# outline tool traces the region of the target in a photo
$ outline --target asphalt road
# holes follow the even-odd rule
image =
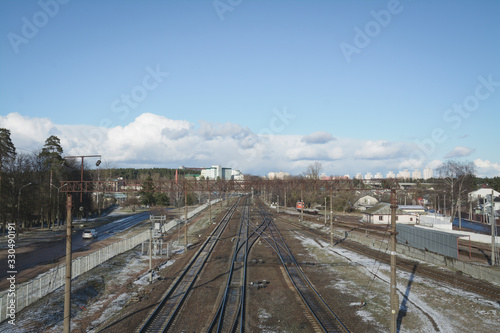
[[[44,265],[56,262],[62,257],[64,257],[66,252],[66,244],[65,233],[59,233],[54,237],[54,241],[29,244],[28,248],[17,247],[15,257],[15,268],[18,278],[23,276],[23,272],[27,270],[38,266],[41,274]],[[86,227],[94,229],[98,232],[98,237],[94,239],[82,239],[83,228],[74,232],[72,238],[72,253],[88,249],[92,243],[101,241],[125,230],[128,229],[149,218],[149,212],[144,212],[125,217],[103,225],[92,227],[97,222],[82,222]],[[0,252],[0,291],[6,289],[8,273],[7,249],[3,246]],[[74,228],[80,226],[78,222],[73,223]]]

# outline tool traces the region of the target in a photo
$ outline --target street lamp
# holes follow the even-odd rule
[[[100,157],[101,159],[101,155],[86,155],[84,156],[66,156],[62,158],[64,159],[77,158],[81,158],[81,187],[80,198],[80,202],[82,202],[83,192],[83,180],[84,162],[84,158],[87,157],[93,157],[98,158],[100,159],[96,162],[96,166],[99,166],[101,162]]]

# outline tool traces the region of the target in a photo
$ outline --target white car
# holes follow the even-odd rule
[[[96,230],[94,229],[85,229],[82,234],[82,238],[85,239],[91,238],[89,239],[97,238],[98,236],[98,234]]]

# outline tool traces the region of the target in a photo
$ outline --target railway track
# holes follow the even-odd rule
[[[493,301],[500,302],[500,288],[497,287],[485,281],[475,279],[455,273],[440,269],[437,269],[423,265],[417,261],[410,260],[398,257],[397,262],[397,267],[410,272],[416,272],[423,276],[429,277],[440,283],[444,282],[454,287],[459,288],[476,293]],[[363,255],[376,259],[390,265],[390,255],[354,242],[333,236],[335,242],[338,245]],[[330,236],[319,230],[307,227],[294,221],[278,217],[285,223],[290,224],[314,236],[330,242]]]
[[[153,312],[144,322],[137,332],[166,332],[173,323],[178,312],[185,300],[197,277],[206,263],[216,244],[218,239],[225,229],[239,204],[240,198],[238,199],[225,215],[212,233],[203,244],[199,250],[194,256],[185,269],[177,278],[167,292]]]
[[[265,241],[272,247],[280,259],[285,270],[292,283],[312,315],[313,315],[319,325],[324,332],[349,332],[348,328],[343,324],[339,318],[326,303],[306,277],[292,254],[268,211],[261,205],[260,211],[267,226],[266,230],[259,231],[261,237]]]
[[[367,224],[360,221],[360,217],[354,215],[334,214],[333,217],[335,218],[334,225],[336,227],[342,227],[347,228],[351,231],[364,232],[368,235],[380,238],[381,239],[387,238],[389,234],[389,229],[388,225]],[[488,245],[474,244],[470,247],[468,240],[460,239],[459,242],[459,248],[460,256],[469,256],[469,251],[470,249],[471,260],[477,262],[488,264],[491,264],[491,247]],[[306,216],[309,217],[304,220],[310,222],[316,221],[319,222],[323,220],[320,214],[319,217]]]
[[[208,331],[211,332],[244,332],[245,328],[245,310],[247,271],[248,254],[251,248],[260,235],[255,231],[249,232],[250,218],[249,198],[246,198],[243,207],[241,221],[238,233],[237,241],[234,247],[232,260],[230,265],[229,276],[227,281],[223,298],[221,303]],[[264,222],[256,229],[265,228]]]

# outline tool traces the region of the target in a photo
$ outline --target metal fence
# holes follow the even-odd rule
[[[397,238],[398,243],[403,244],[423,250],[435,252],[442,255],[454,258],[458,258],[458,238],[463,237],[463,235],[444,232],[442,231],[424,229],[408,225],[398,224],[396,228],[398,233]]]
[[[9,313],[16,313],[55,290],[64,285],[66,264],[62,264],[38,276],[32,280],[16,286],[14,292],[7,290],[0,295],[0,322],[10,318]],[[115,242],[101,249],[84,256],[72,260],[72,278],[75,278],[113,257],[117,255],[132,249],[147,239],[149,239],[149,229],[132,237]],[[14,299],[15,303],[11,303]]]
[[[16,286],[15,291],[6,290],[0,294],[0,322],[11,318],[8,313],[16,313],[50,293],[54,291],[65,284],[65,263],[37,276],[32,280]],[[132,249],[150,238],[150,231],[147,230],[129,238],[120,240],[90,254],[72,260],[72,278],[75,278],[84,273],[115,256]],[[200,212],[208,206],[208,202],[187,213],[189,218]],[[173,220],[163,226],[162,231],[165,232],[177,225],[182,220]],[[220,199],[212,200],[212,204],[218,202]],[[13,299],[16,302],[12,303]]]

